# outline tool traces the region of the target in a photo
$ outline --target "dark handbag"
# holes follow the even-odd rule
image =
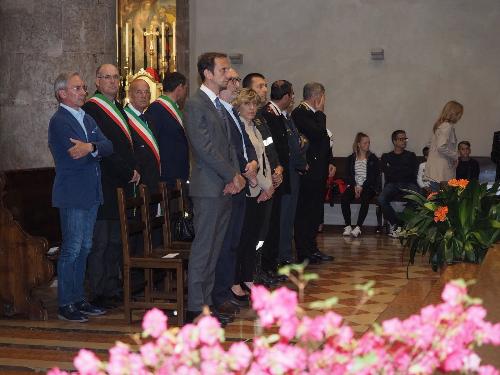
[[[187,212],[177,212],[172,219],[172,236],[174,241],[191,241],[194,239],[195,231],[194,233],[193,217]]]
[[[193,221],[193,213],[189,210],[186,207],[183,187],[179,181],[177,181],[177,187],[180,193],[178,211],[172,214],[171,221],[172,241],[182,241],[189,242],[193,240],[195,236],[195,233]]]

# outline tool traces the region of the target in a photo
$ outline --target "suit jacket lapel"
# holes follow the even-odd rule
[[[85,133],[77,119],[72,115],[69,111],[62,107],[58,109],[69,119],[71,126],[80,136],[83,140],[87,140]],[[88,128],[86,125],[86,127],[88,133]],[[84,119],[84,123],[85,125],[85,121]]]
[[[209,109],[217,120],[224,133],[228,133],[227,134],[228,139],[230,139],[230,134],[228,134],[229,129],[227,127],[214,104],[205,92],[204,92],[200,89],[198,89],[198,93],[201,99],[205,102]],[[226,117],[231,115],[229,115],[226,110]],[[224,106],[222,110],[225,110]]]

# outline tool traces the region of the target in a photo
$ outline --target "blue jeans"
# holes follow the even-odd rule
[[[96,204],[89,209],[65,208],[59,208],[61,225],[62,239],[58,261],[58,302],[59,306],[64,306],[82,301],[84,298],[84,282],[86,269],[87,257],[92,246],[93,229],[96,219],[99,204]]]
[[[408,194],[400,190],[403,189],[411,190],[416,192],[420,192],[419,187],[414,183],[409,182],[409,183],[402,182],[400,183],[386,183],[382,191],[378,197],[378,201],[381,207],[384,217],[388,220],[391,225],[396,225],[401,226],[403,223],[397,216],[392,206],[391,205],[391,201]]]

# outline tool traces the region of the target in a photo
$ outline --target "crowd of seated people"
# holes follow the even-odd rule
[[[224,53],[209,52],[199,56],[197,67],[201,84],[185,102],[187,87],[186,77],[177,72],[167,74],[163,81],[163,94],[150,105],[150,87],[145,81],[138,79],[130,84],[130,102],[124,109],[117,100],[119,77],[117,68],[110,64],[101,65],[96,72],[96,92],[87,102],[85,84],[77,73],[61,75],[55,85],[55,93],[61,105],[51,122],[49,137],[57,172],[54,205],[61,210],[63,241],[61,248],[59,315],[61,319],[82,322],[120,304],[121,292],[120,269],[122,265],[120,235],[115,189],[123,188],[130,197],[139,183],[146,183],[153,191],[161,180],[171,188],[178,178],[188,186],[193,208],[195,236],[191,247],[188,270],[187,322],[197,319],[206,305],[223,324],[230,323],[241,309],[248,307],[251,287],[256,282],[272,287],[286,280],[276,272],[279,267],[297,262],[316,264],[334,261],[333,257],[320,251],[316,240],[318,228],[323,221],[325,182],[336,170],[326,123],[324,85],[312,81],[303,87],[302,100],[296,107],[294,86],[287,80],[274,81],[269,87],[264,74],[250,73],[242,81]],[[428,173],[430,161],[444,155],[456,169],[457,177],[477,178],[479,170],[476,162],[470,158],[470,142],[462,141],[456,147],[453,126],[460,118],[464,108],[454,104],[445,108],[436,124],[428,161],[419,166],[415,153],[406,150],[408,139],[404,130],[395,130],[391,136],[393,149],[378,158],[370,149],[370,137],[360,131],[354,138],[352,154],[347,157],[346,189],[340,198],[345,225],[342,235],[357,237],[361,235],[369,204],[375,197],[390,225],[389,236],[397,237],[403,224],[390,203],[401,196],[402,190],[432,189],[437,180]],[[351,205],[358,202],[361,206],[355,225],[351,219]],[[90,184],[95,191],[94,195],[78,195],[75,191]],[[83,282],[86,273],[90,288],[90,299],[83,295]],[[85,215],[85,226],[71,226],[79,216]],[[81,202],[69,198],[67,183],[75,197],[82,197]],[[83,165],[87,173],[79,175]]]

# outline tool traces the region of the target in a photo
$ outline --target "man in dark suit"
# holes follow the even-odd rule
[[[93,245],[88,261],[88,277],[94,304],[105,307],[115,307],[121,300],[122,284],[119,276],[122,266],[122,253],[120,228],[116,188],[125,188],[128,196],[132,196],[135,185],[139,183],[140,177],[133,151],[133,135],[122,107],[115,99],[118,92],[120,76],[116,67],[111,64],[103,64],[96,70],[96,92],[82,108],[91,116],[92,116],[105,136],[113,143],[114,153],[102,159],[102,181],[104,204],[100,207],[94,230]]]
[[[212,297],[217,312],[229,315],[237,313],[242,305],[232,296],[231,288],[234,284],[236,261],[236,250],[239,243],[245,215],[246,203],[246,193],[247,189],[243,189],[241,192],[232,196],[232,208],[229,223],[216,266],[214,287]],[[252,186],[256,186],[256,173],[258,166],[256,153],[238,113],[231,103],[236,97],[241,82],[238,74],[232,67],[228,74],[228,81],[227,88],[221,91],[219,95],[227,117],[230,123],[231,142],[238,159],[240,173],[245,177]]]
[[[149,104],[151,96],[149,84],[144,80],[140,79],[136,79],[130,83],[129,94],[129,103],[124,109],[128,118],[128,123],[133,130],[132,134],[134,138],[134,153],[139,169],[141,176],[141,183],[147,185],[150,192],[157,191],[159,180],[160,182],[160,152],[156,128],[152,126],[152,122],[145,111]]]
[[[324,112],[325,96],[325,88],[321,83],[312,82],[305,85],[303,91],[303,101],[292,113],[292,118],[299,131],[309,140],[309,146],[306,154],[308,166],[307,172],[301,176],[300,188],[297,207],[295,225],[295,242],[298,260],[301,262],[307,259],[311,263],[334,260],[331,256],[322,253],[318,248],[316,240],[318,227],[323,222],[322,207],[324,203],[325,184],[328,175],[334,176],[335,171],[330,146],[330,138],[327,133],[326,124],[326,116]]]
[[[183,125],[183,116],[179,104],[184,102],[187,92],[187,88],[186,77],[178,72],[173,72],[166,75],[163,81],[163,94],[147,108],[146,114],[156,128],[161,161],[161,181],[165,181],[168,187],[174,187],[177,179],[186,182],[189,176],[189,148]]]
[[[493,140],[491,154],[491,159],[496,165],[497,166],[496,171],[496,180],[500,180],[500,131],[496,131],[493,136]]]
[[[262,266],[264,270],[273,274],[276,268],[278,259],[278,252],[280,236],[281,199],[283,195],[290,194],[289,166],[290,152],[288,140],[287,119],[283,113],[290,105],[294,97],[293,89],[290,82],[284,80],[274,81],[271,87],[271,100],[261,109],[261,113],[269,127],[283,172],[283,180],[279,187],[276,188],[273,198],[271,214],[268,233],[265,239],[262,251]]]
[[[99,160],[111,154],[113,150],[111,142],[102,134],[94,120],[81,109],[86,97],[86,87],[77,72],[58,75],[54,85],[55,96],[61,105],[49,122],[48,143],[54,159],[56,174],[52,193],[53,206],[59,208],[61,225],[62,239],[58,261],[58,318],[76,322],[86,322],[88,315],[102,315],[106,311],[86,302],[84,291],[84,282],[87,259],[92,243],[92,235],[98,209],[103,200],[101,184]]]
[[[191,249],[188,272],[188,296],[187,321],[191,321],[201,314],[203,306],[212,304],[212,293],[214,282],[216,264],[228,226],[231,210],[231,195],[239,192],[245,187],[245,179],[241,174],[234,146],[232,146],[230,124],[225,111],[218,96],[220,91],[227,87],[230,65],[226,54],[211,52],[200,55],[197,65],[202,84],[199,90],[185,103],[185,126],[192,153],[192,165],[190,181],[190,194],[193,199],[195,236]]]

